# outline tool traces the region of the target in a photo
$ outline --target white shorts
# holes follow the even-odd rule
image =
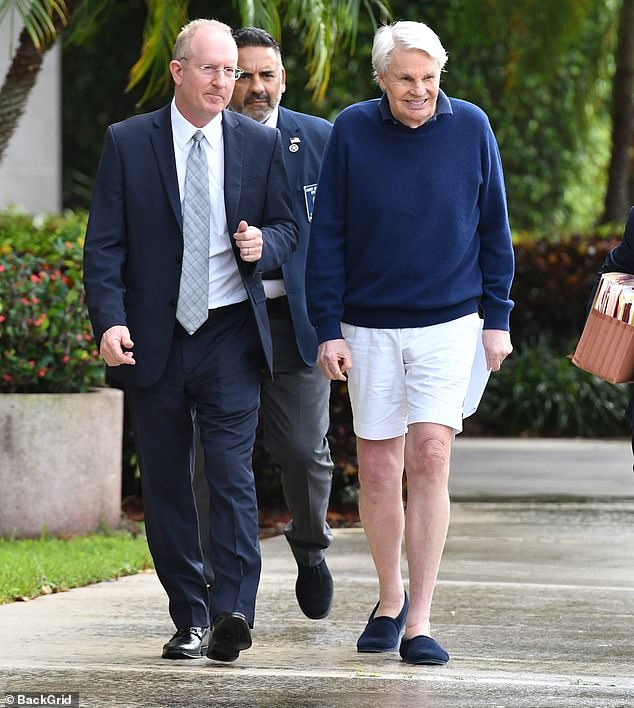
[[[409,424],[421,422],[437,423],[452,428],[458,433],[462,431],[463,406],[470,378],[478,338],[481,334],[481,321],[477,312],[448,322],[420,328],[388,329],[364,328],[342,322],[342,333],[352,353],[352,366],[348,372],[348,387],[353,415],[354,432],[359,437],[370,440],[382,440],[398,437],[406,433]]]

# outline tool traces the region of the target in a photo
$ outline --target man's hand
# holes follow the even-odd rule
[[[486,358],[487,368],[494,372],[499,371],[501,365],[504,360],[513,350],[509,332],[504,330],[484,329],[482,333],[482,340]]]
[[[241,220],[238,226],[238,230],[234,233],[233,237],[240,251],[240,255],[243,261],[248,262],[254,262],[259,260],[262,254],[263,242],[262,233],[260,229],[254,226],[249,226],[246,221]]]
[[[136,363],[131,350],[134,345],[127,327],[119,325],[112,326],[103,334],[100,345],[100,354],[105,361],[107,365],[115,367],[121,365],[133,365]]]
[[[333,380],[346,380],[345,372],[352,367],[352,359],[350,350],[344,339],[337,339],[323,342],[319,345],[317,365],[326,379]]]

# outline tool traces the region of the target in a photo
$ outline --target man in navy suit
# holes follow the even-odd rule
[[[285,86],[285,73],[279,45],[266,31],[248,26],[233,33],[238,49],[238,63],[243,72],[237,81],[229,106],[233,110],[278,130],[281,135],[284,160],[289,178],[294,217],[299,227],[298,248],[281,268],[267,272],[263,275],[273,341],[274,377],[262,379],[261,419],[264,446],[281,469],[281,483],[285,499],[292,518],[284,531],[298,566],[298,574],[295,589],[300,608],[310,619],[321,619],[329,613],[334,584],[323,553],[331,543],[332,534],[326,519],[333,469],[328,443],[330,384],[316,367],[317,337],[307,315],[305,291],[305,267],[313,200],[323,152],[331,131],[331,124],[324,119],[285,109],[279,105]]]
[[[296,246],[297,236],[279,135],[226,109],[238,75],[237,48],[229,27],[214,20],[195,20],[184,27],[176,40],[170,70],[175,86],[174,101],[157,111],[109,126],[97,176],[85,245],[85,285],[93,330],[111,379],[123,386],[131,412],[141,473],[148,542],[159,578],[168,595],[170,614],[177,630],[162,650],[165,659],[208,657],[231,662],[250,646],[260,568],[257,509],[251,459],[258,416],[261,368],[272,369],[272,347],[261,273],[282,264]],[[207,166],[197,170],[206,179],[200,191],[210,207],[198,231],[204,246],[202,280],[202,325],[181,325],[183,261],[188,252],[189,217],[183,219],[183,206],[188,203],[185,185],[192,183],[187,160],[194,149],[204,152]],[[210,493],[210,554],[216,582],[210,594],[205,583],[197,517],[190,472],[194,417],[200,429]],[[208,226],[209,246],[204,245]]]

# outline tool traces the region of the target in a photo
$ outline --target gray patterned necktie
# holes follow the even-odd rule
[[[193,144],[188,155],[185,182],[185,192],[183,208],[183,229],[184,247],[177,313],[177,319],[191,336],[208,318],[209,262],[210,230],[210,207],[208,169],[205,151],[201,141],[204,136],[201,130],[197,130],[193,136]]]

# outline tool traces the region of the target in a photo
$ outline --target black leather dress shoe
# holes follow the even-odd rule
[[[179,629],[167,643],[163,647],[162,657],[168,659],[195,659],[205,655],[208,645],[210,632],[209,627],[189,627]]]
[[[331,607],[333,596],[333,579],[324,559],[318,565],[310,567],[298,563],[298,575],[295,588],[297,600],[302,612],[311,619],[321,619],[327,616]]]
[[[208,658],[225,662],[233,662],[238,658],[240,651],[250,648],[252,644],[250,629],[245,616],[239,612],[219,614],[214,623],[207,652]]]

